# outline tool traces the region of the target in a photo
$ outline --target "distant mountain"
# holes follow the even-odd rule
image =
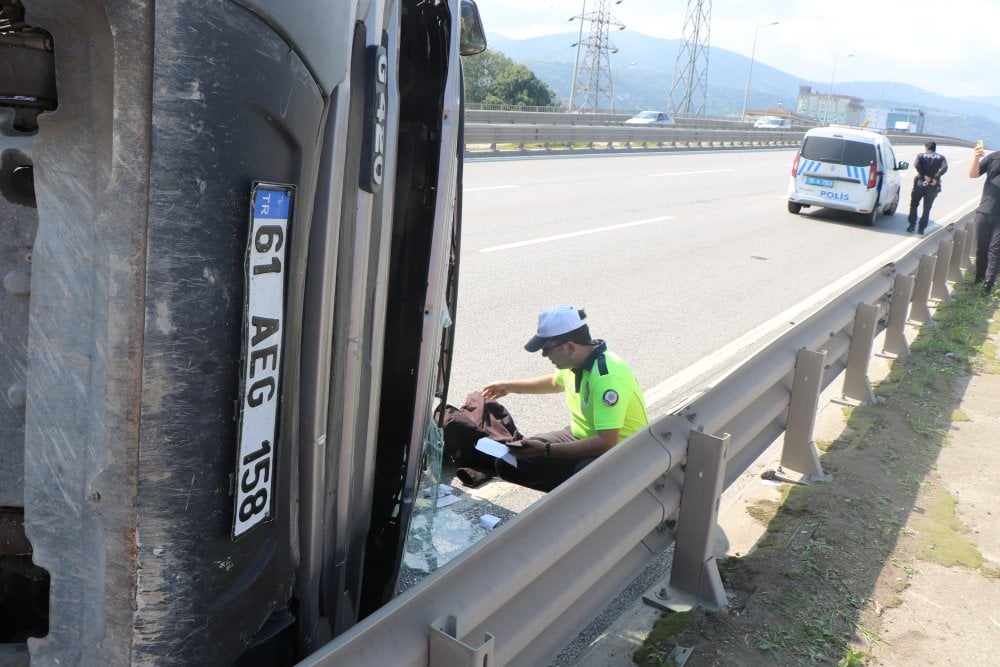
[[[938,94],[905,83],[876,81],[870,82],[835,82],[833,93],[851,95],[864,99],[866,108],[897,106],[921,108],[926,114],[925,126],[930,133],[972,140],[983,138],[989,146],[1000,146],[1000,97],[994,96],[956,98]],[[631,31],[610,34],[610,39],[618,50],[611,58],[614,81],[615,111],[626,112],[647,108],[666,109],[680,41],[657,38]],[[576,51],[577,32],[519,40],[491,34],[489,40],[490,47],[529,67],[565,101],[570,95]],[[706,114],[714,116],[738,116],[742,109],[750,61],[745,56],[717,47],[710,47]],[[795,110],[800,84],[825,92],[830,83],[804,80],[755,60],[747,107],[751,109],[782,107]]]

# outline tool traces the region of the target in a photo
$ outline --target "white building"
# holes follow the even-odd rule
[[[923,111],[917,108],[901,107],[889,107],[880,109],[868,110],[866,114],[866,119],[869,128],[881,130],[903,130],[920,134],[924,133],[925,115]]]
[[[813,116],[821,123],[832,124],[842,124],[860,126],[865,119],[865,110],[863,104],[863,99],[847,95],[832,95],[825,93],[813,92],[810,86],[800,86],[800,90],[797,103],[797,112]]]

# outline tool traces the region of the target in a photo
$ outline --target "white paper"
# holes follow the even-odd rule
[[[510,453],[510,449],[504,444],[489,438],[484,437],[479,439],[476,444],[475,448],[480,451],[496,458],[503,460],[513,467],[517,468],[517,459]]]
[[[452,495],[454,490],[451,486],[444,484],[439,484],[438,494],[440,498],[442,496]],[[426,487],[422,489],[422,493],[423,497],[428,498],[431,496],[432,489],[430,487]]]
[[[437,502],[437,507],[440,508],[446,507],[459,502],[461,499],[458,497],[450,494],[439,496]]]
[[[494,515],[488,514],[483,514],[480,519],[480,525],[488,530],[492,530],[501,522],[500,518]]]

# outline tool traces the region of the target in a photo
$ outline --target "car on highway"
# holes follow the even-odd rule
[[[799,151],[794,158],[788,190],[788,211],[796,215],[804,208],[815,206],[846,211],[858,214],[866,225],[873,226],[880,214],[893,215],[898,207],[901,187],[899,172],[907,169],[909,164],[903,161],[897,162],[892,145],[886,136],[872,131],[848,127],[833,126],[811,129],[806,133]]]
[[[651,110],[646,110],[639,113],[633,117],[625,121],[625,125],[667,126],[675,126],[675,121],[666,112]]]
[[[756,129],[778,129],[789,128],[790,125],[787,119],[775,116],[764,116],[759,118],[754,122],[753,127]]]

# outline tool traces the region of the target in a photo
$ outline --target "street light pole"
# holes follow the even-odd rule
[[[828,124],[829,113],[830,107],[837,64],[840,59],[853,57],[854,54],[846,54],[844,55],[836,56],[834,59],[833,71],[831,77],[830,87],[828,91],[826,108],[824,115],[824,125]]]
[[[741,116],[741,120],[745,120],[745,116],[747,108],[749,91],[750,87],[753,66],[755,58],[756,42],[757,42],[758,32],[761,27],[766,27],[778,25],[778,20],[770,23],[758,25],[755,29],[752,51],[747,79],[746,87]]]

